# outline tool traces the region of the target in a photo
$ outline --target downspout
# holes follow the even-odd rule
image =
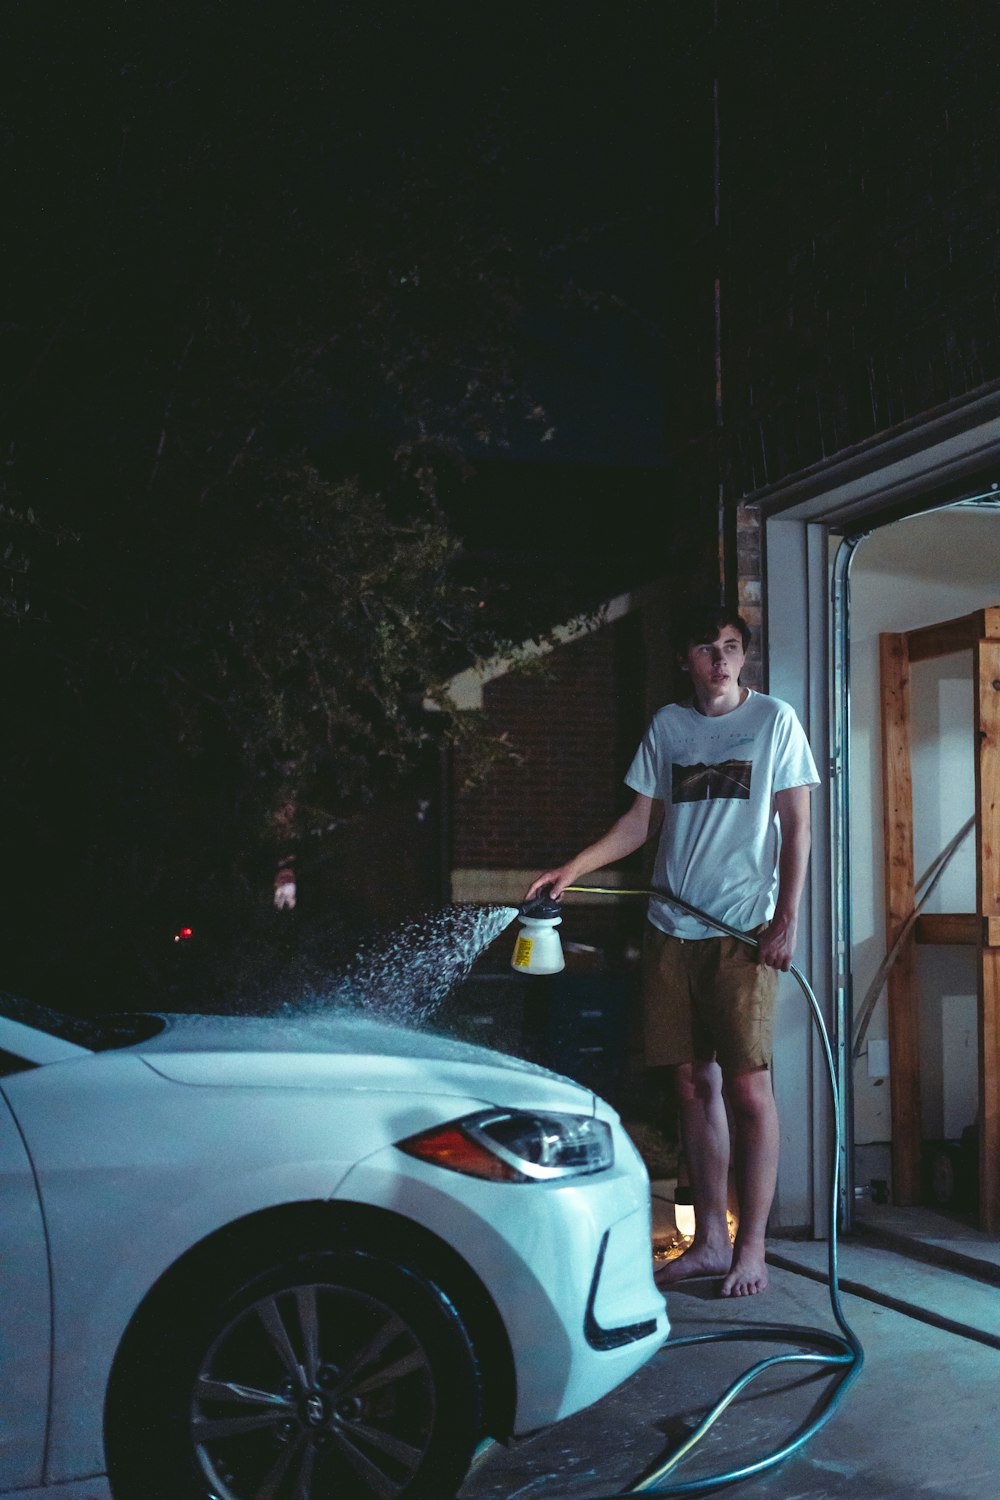
[[[839,1183],[841,1231],[848,1233],[853,1229],[855,1200],[852,1030],[853,1026],[853,986],[852,963],[853,941],[850,848],[851,702],[850,697],[850,573],[857,547],[869,531],[844,537],[835,556],[832,583],[833,647],[832,664],[831,809],[831,860],[834,892],[833,913],[833,1046],[838,1088],[837,1104],[844,1127],[841,1134]]]

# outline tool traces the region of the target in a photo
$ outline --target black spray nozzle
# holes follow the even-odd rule
[[[550,897],[551,886],[545,886],[541,893],[532,900],[522,904],[519,909],[520,916],[538,920],[551,919],[562,915],[561,904]]]

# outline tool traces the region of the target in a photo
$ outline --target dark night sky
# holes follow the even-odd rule
[[[498,224],[515,232],[525,250],[529,296],[522,323],[530,376],[551,417],[551,441],[523,429],[506,452],[474,453],[480,476],[452,500],[452,515],[474,553],[543,579],[550,565],[575,571],[588,595],[602,597],[662,571],[663,512],[669,489],[672,401],[698,384],[705,391],[704,419],[711,422],[711,303],[708,271],[697,306],[678,267],[711,206],[711,84],[697,69],[697,39],[708,19],[708,7],[693,4],[682,17],[656,0],[613,5],[582,0],[578,3],[421,9],[400,27],[390,24],[406,7],[378,6],[357,40],[368,76],[363,114],[365,159],[374,163],[403,130],[432,172],[447,174],[455,143],[484,126],[502,142],[505,196],[491,205]],[[531,256],[556,277],[595,295],[575,299],[554,294],[551,275],[532,288]],[[705,368],[693,371],[676,357],[700,338]]]
[[[602,598],[661,571],[670,448],[680,424],[669,416],[681,389],[689,413],[693,386],[705,391],[701,417],[711,423],[711,273],[695,295],[679,266],[711,207],[711,82],[697,71],[697,39],[710,15],[706,4],[693,4],[680,16],[657,0],[559,0],[544,5],[516,3],[504,7],[365,5],[345,35],[345,59],[336,71],[348,91],[332,108],[351,139],[351,173],[378,176],[394,160],[402,142],[430,175],[446,184],[470,139],[493,140],[500,172],[479,212],[519,244],[526,297],[520,323],[527,375],[549,414],[552,436],[521,427],[506,450],[468,450],[480,474],[448,498],[450,514],[475,557],[490,557],[501,571],[544,579],[557,566],[577,576],[585,598]],[[330,446],[359,440],[333,410],[318,417]],[[703,368],[691,369],[677,355],[700,342]],[[389,417],[374,408],[367,414],[377,430]]]
[[[515,230],[525,248],[580,286],[619,300],[618,312],[557,303],[542,285],[526,309],[524,329],[533,374],[552,411],[554,436],[546,445],[525,437],[506,456],[535,462],[646,466],[665,462],[668,389],[664,342],[670,315],[666,268],[670,230],[669,200],[681,191],[676,105],[669,82],[684,73],[683,42],[665,7],[654,0],[621,4],[558,0],[546,5],[513,4],[503,7],[374,5],[354,37],[358,74],[356,169],[373,172],[403,137],[432,173],[447,178],[456,146],[478,129],[493,132],[502,144],[505,197],[488,206],[500,228]]]
[[[107,312],[89,314],[108,341],[100,356],[122,389],[107,440],[112,450],[133,430],[136,443],[155,444],[162,396],[142,402],[146,350],[134,327],[148,318],[161,370],[183,345],[183,282],[195,285],[210,251],[219,206],[198,182],[232,193],[247,247],[247,301],[258,279],[296,275],[282,259],[281,215],[302,212],[321,265],[323,241],[340,246],[359,221],[342,222],[341,196],[385,195],[414,169],[426,175],[442,206],[434,226],[421,225],[421,252],[447,260],[453,215],[510,238],[520,283],[517,325],[524,376],[547,412],[543,425],[513,427],[508,448],[466,446],[485,480],[452,490],[446,500],[455,525],[474,551],[559,552],[592,572],[600,558],[616,558],[608,589],[627,587],[629,570],[650,568],[644,529],[655,521],[668,486],[669,452],[694,421],[711,425],[711,279],[690,280],[691,251],[711,201],[711,81],[700,74],[699,41],[712,17],[708,0],[677,8],[652,0],[514,0],[503,7],[380,0],[245,0],[97,1],[54,22],[62,7],[20,6],[10,39],[11,198],[26,227],[11,284],[34,283],[41,313],[26,340],[22,368],[91,299],[90,282],[114,274]],[[394,443],[398,430],[385,396],[357,385],[350,367],[334,370],[329,399],[298,414],[298,436],[328,463]],[[35,452],[66,453],[96,415],[81,403],[63,430],[39,436]],[[481,184],[468,175],[476,156],[485,163]],[[159,226],[166,226],[172,244],[157,253]],[[30,445],[21,442],[19,463],[30,465]],[[560,474],[546,489],[539,470]]]

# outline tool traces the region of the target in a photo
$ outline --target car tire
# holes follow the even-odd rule
[[[115,1500],[404,1500],[450,1500],[463,1480],[480,1434],[481,1380],[472,1346],[456,1308],[432,1279],[383,1253],[342,1249],[300,1255],[264,1269],[221,1294],[188,1277],[145,1324],[117,1370],[107,1415],[109,1472]]]

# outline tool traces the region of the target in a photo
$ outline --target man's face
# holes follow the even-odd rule
[[[738,686],[738,680],[745,658],[741,632],[735,626],[724,626],[714,640],[690,646],[682,662],[690,675],[696,696],[702,699],[714,700],[734,693]]]

